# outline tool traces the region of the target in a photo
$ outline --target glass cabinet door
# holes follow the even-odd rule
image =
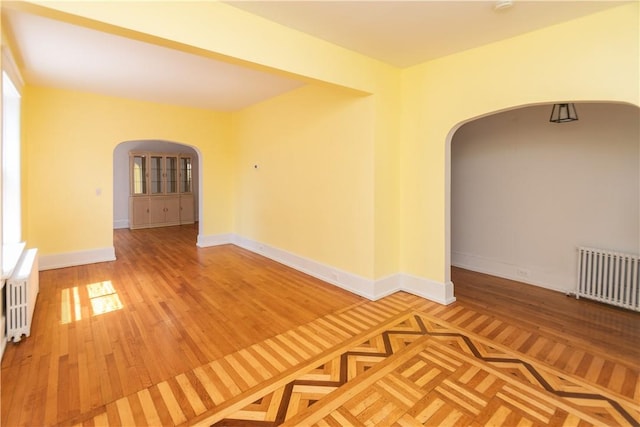
[[[147,194],[147,160],[146,156],[142,155],[133,155],[132,158],[131,168],[132,178],[132,187],[131,191],[133,195],[143,195]]]
[[[190,157],[180,157],[180,193],[188,193],[192,192],[192,165]]]
[[[165,159],[166,188],[166,193],[178,193],[178,157],[168,156]]]
[[[150,176],[151,194],[159,194],[163,193],[163,187],[162,164],[163,156],[151,156],[150,159],[151,164],[150,167]]]

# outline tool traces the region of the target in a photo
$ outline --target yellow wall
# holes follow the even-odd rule
[[[143,139],[159,139],[183,143],[199,148],[204,165],[201,169],[204,211],[202,222],[204,235],[231,232],[230,131],[230,114],[204,110],[157,104],[56,89],[26,86],[23,95],[23,132],[24,154],[28,162],[27,183],[24,194],[28,208],[26,227],[30,247],[38,247],[43,255],[113,247],[113,150],[120,142]],[[96,194],[96,189],[101,189],[101,195]]]
[[[373,100],[369,97],[356,96],[337,89],[312,86],[307,86],[248,108],[234,115],[234,127],[237,156],[236,168],[237,180],[236,187],[235,231],[241,236],[368,278],[373,277],[373,194],[374,184],[373,161]]]
[[[449,280],[447,238],[448,210],[447,181],[450,131],[461,122],[493,112],[521,105],[547,102],[605,100],[626,102],[638,105],[640,93],[639,86],[640,77],[638,59],[639,48],[638,3],[634,3],[510,39],[422,64],[402,71],[403,121],[401,164],[402,200],[402,271],[441,282]]]
[[[375,262],[374,279],[380,279],[398,273],[400,269],[400,198],[400,169],[399,158],[401,106],[400,73],[396,72],[393,76],[389,76],[380,83],[376,92],[372,97],[375,103],[375,116],[373,125],[375,133],[374,158],[374,235],[375,249],[374,256]]]
[[[347,88],[353,97],[374,92],[372,117],[362,131],[372,132],[372,144],[363,156],[370,156],[375,164],[371,191],[375,200],[372,213],[375,231],[368,238],[375,261],[374,273],[368,272],[365,277],[379,277],[396,273],[399,265],[398,178],[399,74],[397,69],[378,61],[261,18],[220,2],[56,2],[47,0],[42,2],[25,2],[20,6],[32,12],[164,45],[210,57],[221,59],[280,74],[296,76],[317,86],[332,90],[336,87]],[[357,265],[348,271],[361,271],[363,266]],[[308,252],[313,252],[314,242],[309,242]]]
[[[371,279],[401,272],[438,282],[448,282],[448,137],[458,123],[492,112],[526,104],[567,100],[611,100],[638,104],[638,2],[422,64],[402,71],[243,12],[224,4],[205,2],[42,2],[45,6],[128,29],[179,42],[179,48],[321,82],[234,114],[234,152],[222,142],[228,136],[227,115],[31,87],[27,92],[29,179],[29,236],[41,238],[47,252],[77,250],[110,245],[111,197],[109,193],[112,149],[118,141],[141,138],[170,139],[196,146],[204,153],[204,235],[233,232]],[[88,176],[69,194],[63,191],[76,176]],[[360,98],[351,92],[329,89],[333,84],[372,95]],[[51,224],[68,227],[61,242]],[[60,162],[64,171],[46,174],[53,169],[51,157]],[[278,217],[289,210],[300,212],[299,217],[287,215],[288,224]],[[70,204],[48,205],[46,200],[71,199]],[[87,156],[98,162],[90,168],[82,163]],[[97,186],[104,188],[101,198],[94,195]],[[92,232],[96,214],[100,228]],[[339,195],[327,190],[334,185]],[[346,163],[331,162],[338,157]],[[350,240],[346,247],[342,235]]]

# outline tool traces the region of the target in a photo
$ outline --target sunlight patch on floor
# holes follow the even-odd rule
[[[81,287],[66,288],[61,291],[61,324],[67,324],[73,321],[80,321],[83,317],[83,307],[82,302],[83,298],[88,298],[91,308],[91,314],[85,306],[84,317],[91,315],[95,316],[115,311],[123,308],[123,305],[116,290],[111,281],[104,281],[91,284]],[[84,292],[80,293],[86,288],[86,295]]]

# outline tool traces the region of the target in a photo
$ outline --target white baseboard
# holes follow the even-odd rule
[[[127,219],[123,219],[119,220],[114,220],[113,227],[115,229],[122,229],[129,228],[129,220]]]
[[[64,253],[44,255],[39,255],[39,271],[45,270],[68,267],[102,262],[113,261],[116,259],[114,246],[90,250]]]
[[[575,278],[572,276],[553,274],[539,270],[534,267],[517,265],[512,264],[475,255],[451,251],[451,265],[457,267],[524,283],[563,293],[575,291]]]
[[[233,243],[243,248],[271,259],[317,278],[369,299],[377,299],[373,291],[372,280],[341,270],[277,248],[236,235],[234,239]]]
[[[376,300],[398,291],[405,291],[432,301],[447,305],[455,301],[453,294],[453,286],[451,282],[446,284],[401,273],[396,274],[377,280],[369,279],[289,252],[278,248],[274,247],[234,234],[226,234],[213,236],[198,236],[198,247],[214,246],[221,244],[232,243],[238,246],[271,259],[314,277],[371,300]]]
[[[456,301],[454,294],[454,287],[452,282],[444,283],[418,277],[404,273],[398,273],[375,281],[376,300],[397,291],[404,291],[429,300],[445,305],[451,304]]]
[[[373,292],[374,298],[369,298],[376,300],[392,294],[402,289],[403,281],[403,274],[397,273],[380,279],[375,280],[373,283]]]
[[[401,290],[405,291],[429,300],[437,302],[444,305],[450,304],[456,301],[454,294],[454,284],[450,281],[445,283],[418,277],[403,273]]]
[[[198,235],[197,246],[202,248],[226,244],[233,244],[266,257],[370,300],[376,300],[398,291],[405,291],[429,300],[445,305],[453,303],[456,299],[453,294],[453,283],[443,283],[402,273],[393,274],[384,278],[375,280],[366,278],[283,250],[230,233],[215,235]],[[116,260],[114,247],[109,247],[91,250],[39,256],[39,270],[46,270],[102,262],[112,261]]]
[[[196,245],[201,248],[233,243],[234,235],[233,233],[224,233],[226,234],[210,235],[206,235],[198,234],[197,241]]]

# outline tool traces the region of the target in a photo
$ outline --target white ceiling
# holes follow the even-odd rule
[[[513,0],[512,6],[504,9],[495,9],[496,1],[427,0],[397,1],[270,1],[232,1],[227,3],[233,6],[371,57],[401,68],[418,64],[422,62],[493,42],[600,11],[606,8],[624,4],[620,1],[608,0],[599,1]]]
[[[293,79],[250,69],[212,59],[12,10],[3,11],[18,48],[23,76],[28,83],[171,104],[184,105],[221,111],[234,111],[296,88],[305,83]],[[516,0],[511,8],[495,11],[493,1],[327,1],[268,1],[232,1],[230,5],[396,66],[404,67],[579,17],[625,3],[617,0],[592,1]]]
[[[234,111],[300,86],[302,82],[180,51],[20,12],[11,11],[8,15],[11,29],[17,44],[22,64],[23,78],[30,84],[56,87],[161,103],[182,105],[221,111]]]

